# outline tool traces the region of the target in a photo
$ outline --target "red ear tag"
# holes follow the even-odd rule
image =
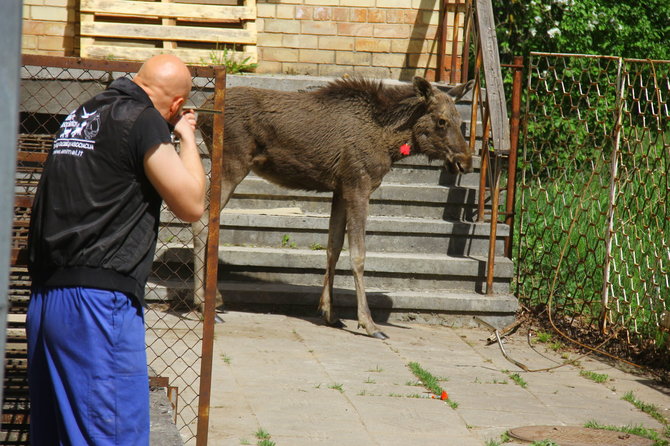
[[[406,143],[400,146],[400,153],[405,156],[410,155],[411,149],[410,145]]]

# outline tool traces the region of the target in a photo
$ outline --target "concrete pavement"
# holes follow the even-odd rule
[[[209,445],[218,446],[257,445],[259,430],[266,431],[276,446],[353,445],[361,446],[430,445],[479,446],[490,444],[522,444],[501,441],[501,434],[515,427],[534,425],[581,426],[589,420],[612,426],[638,425],[663,431],[663,425],[622,398],[630,390],[638,400],[656,406],[666,419],[670,419],[670,389],[657,386],[645,376],[624,372],[596,359],[582,358],[578,366],[565,366],[549,372],[527,373],[505,359],[497,344],[486,346],[489,331],[482,328],[459,328],[400,322],[385,324],[381,328],[391,337],[386,342],[372,339],[356,328],[356,321],[345,320],[346,329],[335,329],[322,325],[320,320],[281,315],[229,312],[222,315],[224,323],[216,325],[210,418]],[[523,328],[505,342],[508,355],[534,370],[564,362],[564,356],[576,357],[575,353],[555,352],[543,344],[528,345],[526,338],[527,329]],[[451,404],[433,398],[407,367],[412,361],[440,380],[440,386],[448,392]],[[581,375],[582,370],[608,375],[607,382],[597,383]]]

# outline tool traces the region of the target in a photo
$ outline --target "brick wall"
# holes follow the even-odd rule
[[[432,80],[435,76],[437,47],[436,36],[438,29],[440,0],[257,0],[258,60],[257,73],[301,74],[324,76],[337,76],[345,74],[408,80],[417,73]],[[23,37],[23,53],[72,56],[79,56],[78,9],[79,0],[24,0]],[[451,43],[455,14],[453,10],[448,15],[447,53],[453,48]],[[208,0],[209,3],[228,4],[230,0]],[[464,15],[460,12],[458,21],[462,25]],[[462,41],[462,27],[457,40]]]
[[[258,36],[259,62],[257,72],[338,76],[346,73],[380,78],[409,79],[417,73],[431,79],[435,77],[437,45],[435,41],[439,20],[439,1],[402,0],[258,0]],[[449,14],[448,27],[453,26],[454,14]],[[451,28],[447,38],[451,40]],[[462,30],[458,38],[462,41]],[[463,23],[462,14],[459,23]]]
[[[23,16],[22,47],[23,53],[62,56],[75,56],[77,47],[76,29],[77,5],[77,0],[23,0]]]

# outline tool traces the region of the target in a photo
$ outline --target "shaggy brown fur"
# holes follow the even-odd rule
[[[333,193],[329,232],[326,273],[319,307],[327,323],[333,325],[339,325],[331,307],[335,266],[341,252],[346,228],[349,236],[350,258],[355,283],[358,305],[358,322],[372,337],[387,338],[373,323],[367,302],[363,280],[365,252],[365,229],[370,194],[378,187],[394,162],[406,156],[403,152],[426,155],[431,159],[441,159],[452,172],[466,172],[471,170],[471,155],[461,132],[461,120],[452,97],[460,98],[470,86],[466,84],[455,87],[446,94],[436,89],[423,78],[416,77],[411,85],[387,86],[379,82],[360,79],[341,79],[312,92],[284,92],[245,87],[227,89],[225,100],[225,127],[221,208],[226,205],[236,187],[250,171],[276,184],[289,188]],[[199,117],[199,124],[204,133],[211,133],[212,115]],[[196,303],[203,302],[202,278],[196,277]],[[202,253],[202,237],[195,236],[195,253]],[[202,255],[197,254],[195,271],[202,271]],[[195,235],[203,233],[204,221],[194,225]]]

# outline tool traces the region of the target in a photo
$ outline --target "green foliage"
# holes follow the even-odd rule
[[[234,50],[224,45],[222,49],[217,42],[216,48],[210,52],[208,59],[201,59],[201,62],[206,65],[220,66],[224,66],[227,73],[234,74],[253,71],[257,67],[257,63],[249,63],[250,57],[247,57],[241,60],[236,54]]]
[[[528,55],[531,51],[611,55],[642,59],[670,59],[670,47],[666,44],[670,37],[670,3],[666,0],[650,0],[643,2],[612,0],[493,0],[493,7],[497,22],[496,30],[503,62],[508,62],[513,55]]]

